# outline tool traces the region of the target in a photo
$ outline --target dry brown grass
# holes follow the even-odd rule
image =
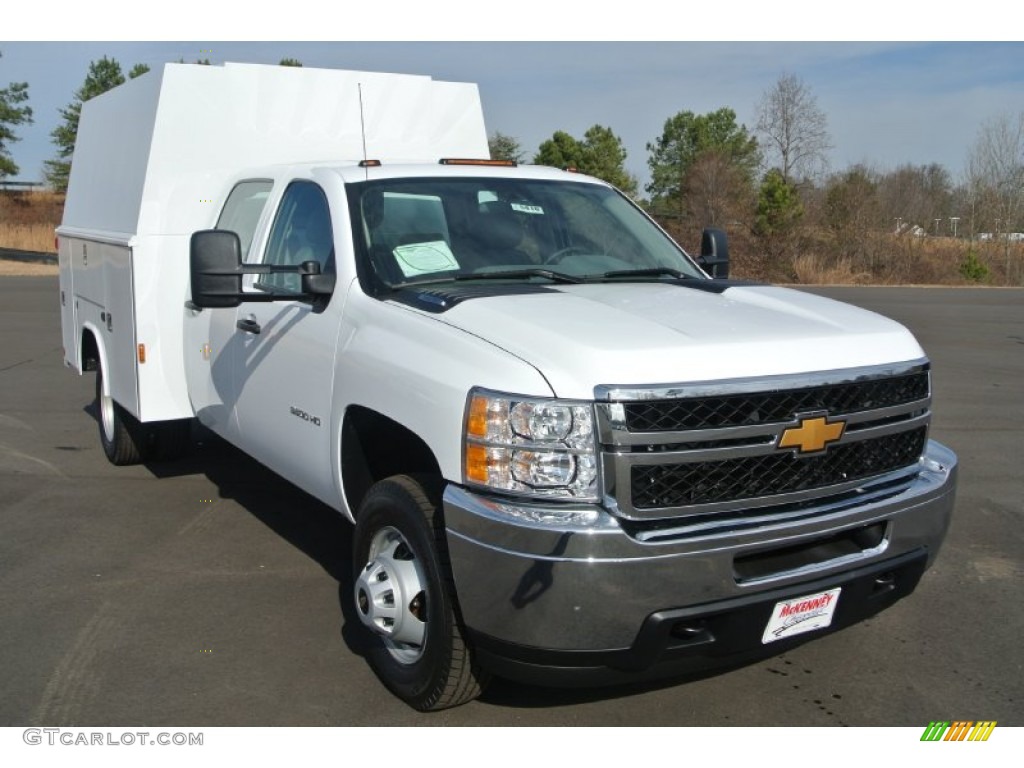
[[[0,194],[0,247],[49,253],[54,253],[54,229],[61,221],[64,199],[62,195],[46,191],[15,192],[3,190]]]
[[[870,233],[865,240],[863,249],[855,256],[842,256],[823,239],[808,239],[782,264],[777,265],[776,275],[772,279],[783,282],[790,281],[803,284],[956,285],[1024,286],[1024,243],[972,242],[963,239],[898,237],[885,233]],[[736,259],[737,276],[742,276],[745,264],[742,255]],[[963,269],[970,262],[982,267],[982,274]]]
[[[22,225],[16,224],[0,223],[0,247],[20,250],[35,251],[43,253],[54,253],[54,226],[50,224],[28,224]]]
[[[796,282],[802,284],[817,284],[821,285],[832,284],[864,284],[872,282],[870,273],[862,271],[856,271],[848,260],[830,260],[811,254],[803,254],[794,258],[792,265],[796,278]]]

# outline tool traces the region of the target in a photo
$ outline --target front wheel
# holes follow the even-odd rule
[[[480,695],[485,681],[466,643],[456,615],[454,590],[448,564],[444,529],[440,513],[440,484],[428,479],[399,475],[377,483],[369,490],[360,507],[354,536],[355,602],[360,620],[375,636],[368,655],[369,663],[383,683],[394,693],[419,711],[443,710],[469,701]]]

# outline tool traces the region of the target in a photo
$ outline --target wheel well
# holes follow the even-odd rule
[[[418,473],[440,475],[440,467],[432,451],[420,437],[394,420],[362,406],[350,406],[347,411],[342,427],[341,450],[341,465],[343,489],[350,511],[355,515],[366,493],[373,484],[392,475]]]
[[[81,348],[81,367],[82,371],[93,371],[98,369],[100,357],[97,343],[92,331],[85,330],[82,335]]]

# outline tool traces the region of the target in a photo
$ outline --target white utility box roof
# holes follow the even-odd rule
[[[367,157],[389,163],[438,161],[442,157],[488,158],[489,152],[477,85],[469,83],[440,82],[425,76],[229,63],[222,66],[166,64],[83,104],[64,213],[62,229],[126,240],[133,236],[183,234],[211,226],[212,203],[225,194],[224,185],[244,169],[275,164],[318,162],[334,165],[354,164]]]

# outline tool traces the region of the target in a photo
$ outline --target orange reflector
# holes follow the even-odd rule
[[[487,450],[485,446],[474,444],[466,444],[465,467],[466,479],[476,482],[484,484],[488,483],[488,467]]]
[[[577,173],[578,169],[574,166],[567,166],[563,168],[564,171],[572,173]]]
[[[144,364],[146,361],[146,350],[144,344],[140,343],[137,348],[138,360],[139,364]]]
[[[381,167],[381,161],[379,160],[363,159],[365,160],[360,161],[359,166],[364,168],[369,167]]]
[[[481,396],[474,396],[471,400],[467,425],[467,433],[473,436],[483,438],[487,437],[487,411],[488,403],[486,398]]]
[[[438,162],[443,165],[468,165],[487,166],[510,167],[517,167],[518,162],[510,160],[480,159],[464,158],[443,158]]]

